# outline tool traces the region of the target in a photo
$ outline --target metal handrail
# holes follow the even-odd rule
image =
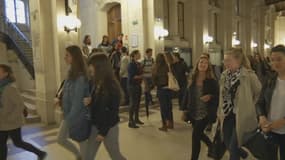
[[[5,25],[2,27],[2,31],[6,33],[10,36],[15,40],[22,40],[26,42],[29,46],[30,47],[32,48],[31,42],[21,31],[18,27],[17,25],[16,25],[12,22],[6,17],[2,15],[0,18],[1,20],[2,18],[2,23]],[[12,32],[11,30],[12,27]]]

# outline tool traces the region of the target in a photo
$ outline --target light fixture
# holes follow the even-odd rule
[[[264,49],[270,49],[270,45],[265,43],[264,45]]]
[[[169,34],[168,30],[165,29],[161,26],[155,26],[154,31],[155,38],[159,40],[163,40],[165,36],[166,38]]]
[[[213,42],[213,37],[211,36],[205,35],[203,38],[204,43],[207,44]]]
[[[240,41],[238,39],[234,38],[232,40],[232,44],[233,46],[237,46],[240,45]]]
[[[71,0],[65,0],[65,15],[67,16],[62,17],[61,22],[62,23],[64,27],[64,32],[65,30],[68,34],[71,31],[75,31],[76,33],[81,26],[81,22],[76,16],[72,15],[71,16],[72,10],[70,7],[69,1]]]
[[[257,48],[258,44],[256,42],[252,42],[251,45],[252,48]]]
[[[74,16],[68,16],[70,15],[66,16],[63,18],[64,30],[65,31],[68,33],[71,31],[73,31],[77,32],[78,30],[81,26],[81,22],[78,18]]]

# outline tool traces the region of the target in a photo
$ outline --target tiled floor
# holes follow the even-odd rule
[[[155,107],[150,110],[152,112],[148,120],[145,116],[141,118],[145,123],[145,125],[138,129],[129,129],[127,126],[127,120],[128,114],[125,112],[121,113],[122,122],[120,124],[120,143],[121,151],[128,160],[189,160],[191,153],[191,126],[181,121],[180,118],[181,114],[176,107],[174,110],[175,122],[175,129],[166,133],[158,131],[157,127],[161,126],[159,108]],[[24,128],[24,139],[32,143],[48,152],[47,160],[72,160],[76,159],[71,154],[56,143],[56,137],[58,130],[57,126],[50,126],[34,125],[32,126],[28,126]],[[8,160],[36,160],[36,158],[33,154],[14,148],[12,144],[8,146],[10,147]],[[102,145],[97,155],[96,160],[110,160],[109,156],[103,145]],[[200,155],[200,160],[211,160],[206,155],[207,149],[203,143]],[[226,154],[224,160],[228,159]],[[141,115],[145,115],[143,110]]]

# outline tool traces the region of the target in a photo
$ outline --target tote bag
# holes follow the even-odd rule
[[[171,69],[168,73],[168,88],[171,90],[175,91],[179,91],[180,89],[179,85],[175,77],[171,71]]]

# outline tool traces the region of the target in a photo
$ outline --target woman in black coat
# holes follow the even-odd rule
[[[218,83],[215,79],[208,57],[200,57],[197,64],[191,79],[189,86],[186,91],[181,107],[180,109],[184,111],[183,120],[187,121],[191,121],[193,125],[192,140],[192,155],[191,160],[198,160],[201,146],[201,141],[205,142],[208,147],[211,145],[211,141],[204,133],[204,131],[210,121],[216,121],[216,115],[218,104],[219,90]]]

